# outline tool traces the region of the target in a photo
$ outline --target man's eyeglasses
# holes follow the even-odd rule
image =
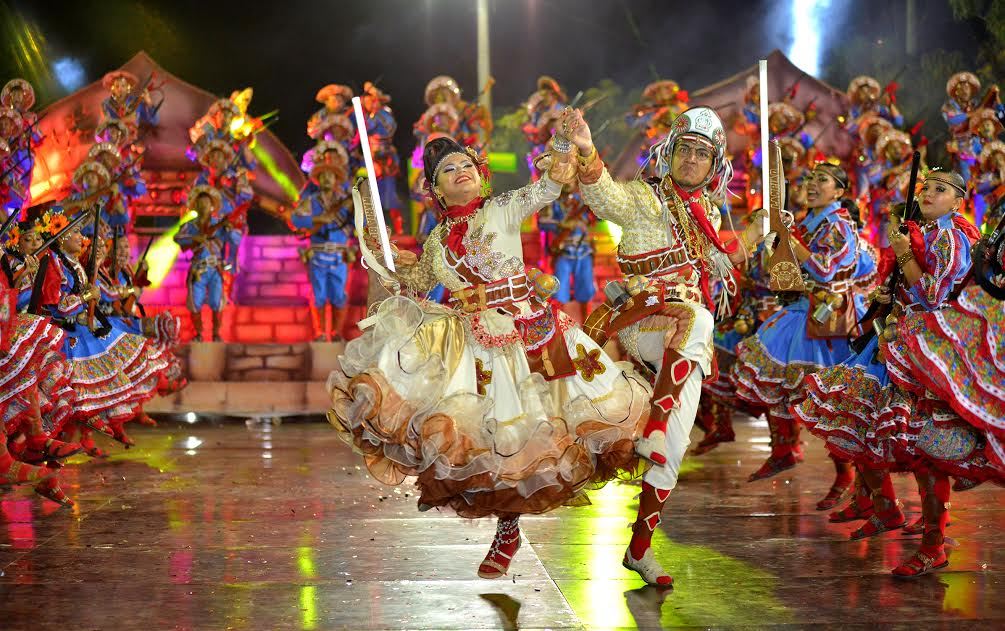
[[[693,156],[700,162],[708,161],[712,159],[712,152],[708,149],[704,147],[697,147],[685,144],[678,144],[674,150],[674,155],[683,159],[687,159]]]

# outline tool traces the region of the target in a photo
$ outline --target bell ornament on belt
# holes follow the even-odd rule
[[[643,292],[648,288],[650,283],[649,279],[641,275],[636,275],[628,278],[625,283],[625,287],[631,296],[635,296]]]
[[[734,323],[734,329],[738,334],[743,335],[747,335],[750,331],[750,324],[747,319],[739,318]]]

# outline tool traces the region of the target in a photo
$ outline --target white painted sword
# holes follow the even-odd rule
[[[379,197],[375,172],[366,126],[366,120],[362,107],[360,97],[356,96],[352,100],[360,141],[360,145],[364,160],[364,165],[367,172],[368,188],[379,233],[384,264],[391,273],[396,271],[392,255],[391,246],[384,219],[381,201]]]

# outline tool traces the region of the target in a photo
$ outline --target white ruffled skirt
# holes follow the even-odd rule
[[[548,381],[530,369],[524,345],[515,334],[512,319],[490,311],[494,332],[510,342],[486,345],[475,339],[469,316],[432,303],[394,297],[380,303],[374,325],[348,344],[327,384],[333,403],[328,420],[361,455],[373,477],[387,484],[398,484],[415,475],[422,505],[452,507],[461,517],[545,512],[574,500],[585,488],[599,486],[616,477],[640,473],[632,442],[645,423],[651,389],[627,362],[613,362],[583,331],[572,325],[563,332],[576,372],[571,376]]]

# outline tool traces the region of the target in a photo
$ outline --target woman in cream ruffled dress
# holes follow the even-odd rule
[[[399,484],[412,475],[420,491],[419,510],[445,506],[468,518],[498,516],[496,538],[478,573],[483,579],[504,576],[520,544],[519,515],[542,513],[576,500],[583,490],[639,469],[631,441],[646,420],[650,387],[627,363],[613,361],[546,297],[554,290],[554,279],[524,266],[520,229],[522,221],[558,198],[563,183],[575,177],[577,158],[571,145],[557,138],[552,156],[548,172],[535,183],[497,197],[485,196],[487,171],[478,157],[447,137],[427,142],[423,155],[426,179],[441,214],[441,222],[429,235],[420,258],[409,252],[394,252],[396,272],[384,277],[401,283],[404,291],[380,303],[361,337],[349,342],[327,384],[334,403],[329,418],[345,440],[361,452],[372,476],[386,484]],[[448,305],[440,305],[404,295],[421,296],[439,282],[452,292]],[[374,267],[378,235],[368,226],[362,240],[363,257]]]

